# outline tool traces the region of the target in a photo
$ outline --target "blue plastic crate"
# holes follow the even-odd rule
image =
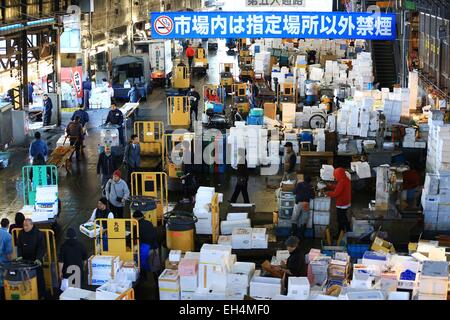
[[[248,116],[247,119],[247,124],[250,125],[264,125],[264,117],[260,117]]]
[[[350,257],[354,259],[359,259],[363,258],[365,252],[369,250],[370,250],[370,244],[348,244],[347,247],[347,251]]]

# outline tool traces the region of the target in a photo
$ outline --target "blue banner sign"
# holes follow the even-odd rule
[[[178,39],[189,38],[193,39],[204,38],[305,38],[328,39],[355,39],[378,40],[396,40],[396,14],[390,14],[327,12],[153,12],[150,17],[152,26],[152,39]]]

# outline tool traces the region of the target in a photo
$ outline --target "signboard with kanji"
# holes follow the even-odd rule
[[[355,13],[333,12],[203,12],[156,12],[151,14],[151,21],[154,31],[152,37],[156,39],[215,38],[300,38],[323,39],[353,39],[376,40],[396,40],[396,14]]]
[[[306,0],[246,0],[246,5],[249,7],[282,7],[289,6],[304,7],[306,4]]]

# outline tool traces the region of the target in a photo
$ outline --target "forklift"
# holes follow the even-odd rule
[[[232,87],[233,92],[232,94],[234,97],[234,105],[235,107],[238,111],[244,118],[249,114],[250,110],[250,103],[247,94],[248,87],[246,83],[237,83],[239,84],[234,84]]]
[[[181,179],[179,178],[183,176],[183,168],[182,164],[184,153],[183,144],[185,140],[189,143],[191,154],[193,154],[194,138],[195,134],[193,133],[176,134],[172,133],[164,134],[166,147],[165,161],[166,167],[166,171],[168,175],[168,189],[171,191],[177,191],[181,190],[182,186]]]
[[[193,67],[192,74],[195,75],[206,75],[207,71],[209,67],[206,50],[200,45],[196,50],[196,52],[193,63]]]
[[[174,67],[172,82],[172,86],[174,89],[178,89],[178,91],[187,92],[190,88],[190,77],[189,70],[188,66],[181,61]]]
[[[176,129],[181,128],[188,129],[191,124],[191,112],[189,100],[189,97],[185,96],[172,96],[167,98],[167,107],[168,123],[171,127]]]
[[[239,60],[240,68],[241,72],[240,73],[240,79],[242,82],[246,82],[250,79],[254,79],[255,75],[253,67],[253,58],[250,56],[241,56]]]
[[[235,50],[237,46],[236,43],[236,39],[228,38],[226,41],[226,47],[228,48],[227,55],[232,56],[236,55],[236,50]]]
[[[220,66],[220,86],[224,87],[227,93],[231,93],[232,87],[234,83],[234,64],[232,63],[221,63]]]
[[[282,84],[278,84],[278,92],[277,100],[278,108],[282,113],[282,107],[283,103],[297,103],[295,86],[294,83],[284,83]]]

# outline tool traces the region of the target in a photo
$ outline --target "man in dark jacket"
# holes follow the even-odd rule
[[[315,196],[314,188],[311,183],[311,176],[305,176],[303,182],[299,182],[296,186],[294,193],[296,198],[295,203],[294,212],[291,219],[292,223],[292,235],[300,236],[298,237],[303,239],[309,217],[310,211],[309,204],[312,198],[313,200]],[[298,230],[298,226],[300,226],[300,230]]]
[[[80,122],[83,128],[84,128],[89,121],[89,116],[88,112],[86,112],[84,107],[83,105],[79,105],[79,109],[74,112],[71,118],[71,121],[75,121],[75,120],[77,116],[80,118]]]
[[[108,180],[112,178],[114,171],[118,169],[118,168],[115,163],[113,156],[112,156],[110,147],[106,146],[104,151],[100,154],[97,165],[97,174],[101,174],[102,184],[102,189],[104,189]]]
[[[83,278],[84,272],[83,272],[88,258],[87,251],[84,245],[79,242],[76,238],[76,231],[72,228],[68,228],[66,234],[66,240],[61,246],[58,258],[59,263],[60,277],[62,279],[68,279],[73,273],[73,271],[68,272],[68,267],[75,266],[79,268],[79,274],[80,278],[75,278],[76,283],[69,283],[69,286],[74,286],[81,287],[84,280]],[[75,271],[76,276],[78,271]]]
[[[51,119],[53,106],[52,101],[49,97],[48,94],[44,94],[43,96],[44,104],[44,109],[43,124],[44,128],[45,126],[49,126],[51,123]]]
[[[247,165],[245,155],[245,151],[241,150],[240,149],[237,170],[237,180],[234,192],[229,202],[235,204],[241,192],[244,199],[244,203],[250,203],[248,191],[248,183],[249,177]]]
[[[140,171],[139,170],[141,163],[141,158],[140,156],[141,150],[139,142],[139,137],[135,134],[134,133],[131,137],[131,141],[130,142],[125,148],[123,163],[127,166],[128,172],[128,182],[131,183],[131,174],[134,172]]]
[[[192,121],[192,125],[193,124],[195,123],[193,122],[198,120],[198,107],[201,97],[200,99],[200,94],[195,90],[195,86],[193,85],[192,85],[188,94],[190,105],[191,110],[191,114],[194,113],[194,121]]]
[[[86,76],[85,82],[84,80],[82,84],[83,90],[83,104],[84,108],[88,109],[89,107],[89,103],[90,93],[92,89],[92,83],[88,76],[87,78]]]
[[[123,114],[121,110],[117,109],[117,105],[113,102],[111,104],[111,109],[108,114],[105,124],[105,125],[110,124],[119,126],[118,130],[119,132],[119,136],[120,144],[123,145],[124,143],[123,123],[124,119]]]
[[[290,254],[285,265],[281,265],[285,272],[284,281],[285,288],[287,289],[288,285],[288,278],[292,276],[293,277],[306,277],[306,271],[305,256],[303,252],[299,247],[300,241],[297,237],[291,236],[286,240],[285,244]]]
[[[70,144],[71,146],[75,146],[76,152],[76,157],[77,161],[80,161],[80,156],[81,142],[83,138],[83,128],[80,122],[80,117],[76,116],[74,121],[71,121],[68,125],[66,129],[66,133],[70,140]]]
[[[138,220],[139,238],[140,253],[141,269],[141,276],[144,280],[147,279],[147,273],[152,271],[155,284],[155,294],[157,299],[159,299],[158,279],[161,268],[161,262],[159,256],[159,246],[157,240],[157,232],[155,228],[151,222],[145,219],[143,213],[138,210],[133,213],[133,219]]]
[[[295,180],[296,178],[296,172],[297,156],[295,152],[294,153],[293,145],[291,142],[287,142],[285,145],[284,167],[284,175],[282,180],[284,181],[289,180]]]
[[[23,230],[19,232],[17,247],[17,256],[19,260],[23,260],[35,262],[40,267],[37,270],[37,276],[39,295],[42,299],[46,293],[44,276],[42,266],[43,259],[45,254],[45,241],[43,233],[35,227],[31,219],[25,219],[23,226]]]
[[[41,134],[38,130],[34,135],[35,139],[31,144],[29,149],[29,153],[30,159],[32,162],[36,156],[40,155],[45,159],[48,155],[48,147],[45,141],[41,139]]]

